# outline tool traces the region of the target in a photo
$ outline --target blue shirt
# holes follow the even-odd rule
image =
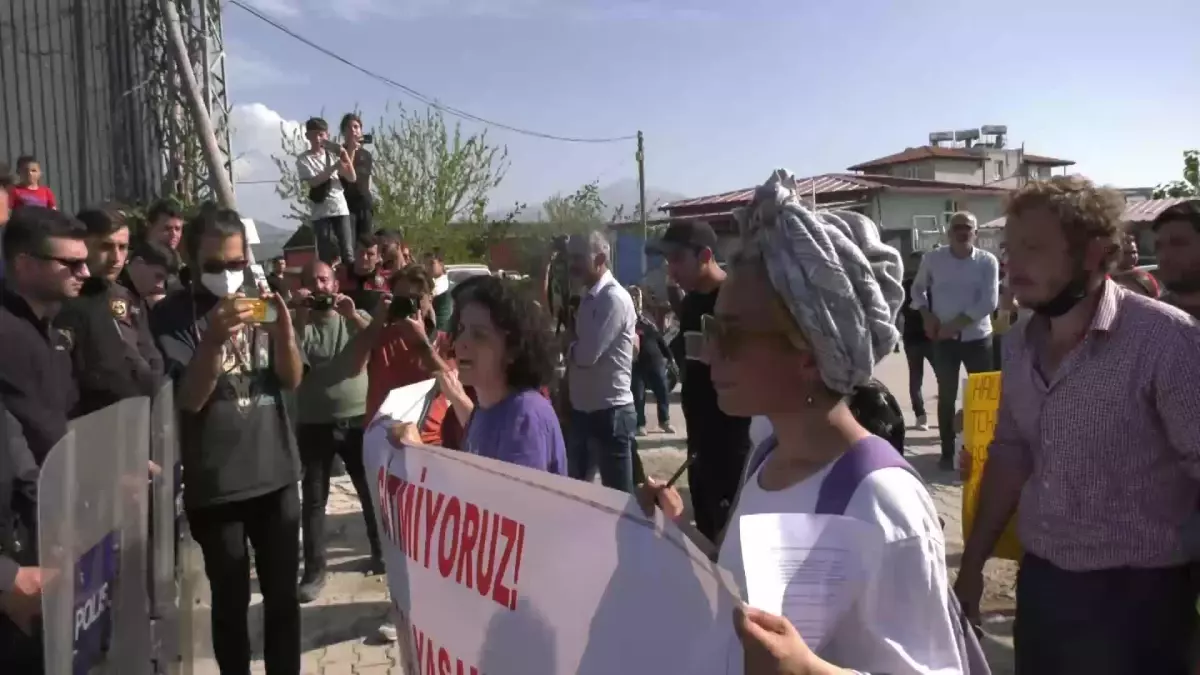
[[[469,422],[463,447],[465,452],[566,476],[565,446],[558,418],[549,401],[536,390],[524,390],[513,394],[489,408],[476,407]]]
[[[999,294],[999,265],[993,254],[974,246],[969,256],[962,258],[955,256],[948,245],[925,254],[912,284],[911,295],[911,309],[929,309],[943,325],[965,314],[973,321],[960,332],[960,340],[967,341],[983,339],[992,333],[991,314],[998,308]]]

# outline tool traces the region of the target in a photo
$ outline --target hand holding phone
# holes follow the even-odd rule
[[[234,306],[239,314],[248,313],[247,323],[262,324],[268,324],[275,323],[278,319],[278,311],[274,303],[264,298],[248,298],[242,297],[233,299]]]

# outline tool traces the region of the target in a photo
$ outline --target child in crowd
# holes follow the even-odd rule
[[[57,203],[54,194],[50,188],[42,184],[42,174],[40,164],[34,156],[26,155],[17,159],[17,169],[18,179],[17,184],[9,187],[9,197],[10,207],[14,209],[26,206],[39,206],[53,209],[57,209]]]

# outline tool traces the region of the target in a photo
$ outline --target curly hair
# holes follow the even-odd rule
[[[506,369],[507,384],[515,390],[536,389],[547,386],[552,382],[554,365],[550,333],[546,331],[541,319],[542,315],[531,299],[517,288],[512,282],[495,277],[481,275],[471,279],[470,285],[457,296],[451,323],[453,334],[456,338],[460,330],[460,310],[470,304],[478,304],[487,310],[494,325],[504,336],[506,354],[510,360]]]
[[[1012,217],[1040,208],[1048,210],[1059,222],[1070,249],[1080,255],[1090,241],[1097,239],[1109,244],[1103,270],[1110,271],[1119,260],[1124,234],[1122,216],[1125,206],[1124,197],[1117,191],[1100,186],[1081,176],[1058,176],[1045,180],[1031,181],[1011,194],[1006,205],[1005,216]]]

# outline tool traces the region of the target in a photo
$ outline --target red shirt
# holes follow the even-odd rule
[[[363,275],[357,274],[352,265],[341,265],[337,271],[337,278],[339,290],[343,293],[349,293],[361,290],[381,291],[385,292],[389,290],[387,283],[387,277],[381,267],[377,267],[373,274]]]
[[[367,365],[368,383],[366,418],[372,420],[389,393],[394,389],[432,378],[433,374],[423,367],[418,351],[409,349],[399,334],[399,327],[389,326],[384,329],[377,345],[373,348]],[[422,442],[458,450],[461,443],[463,425],[456,417],[446,397],[440,393],[434,400],[420,431]],[[440,332],[433,344],[442,357],[448,361],[449,338]]]
[[[46,186],[31,187],[18,185],[8,188],[10,207],[14,209],[24,206],[37,206],[57,209],[56,199],[52,191]]]

